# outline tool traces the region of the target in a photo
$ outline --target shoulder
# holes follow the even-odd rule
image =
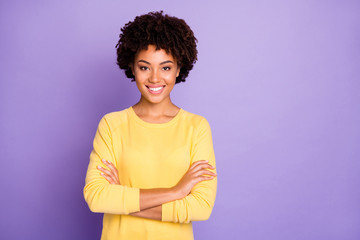
[[[127,109],[122,109],[124,110],[115,111],[104,114],[101,118],[99,124],[99,126],[104,127],[106,127],[112,131],[113,131],[120,127],[122,124],[127,122],[128,120],[128,116]]]
[[[127,109],[122,109],[124,110],[110,112],[105,114],[102,118],[106,119],[107,121],[114,122],[119,122],[127,121],[128,119]]]
[[[184,116],[185,121],[195,128],[210,128],[210,126],[209,122],[204,116],[190,112],[186,110],[182,110],[184,111],[183,117]]]

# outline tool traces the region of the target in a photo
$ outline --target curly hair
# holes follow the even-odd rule
[[[180,72],[176,80],[175,84],[182,82],[184,82],[190,71],[197,60],[197,50],[196,46],[197,40],[195,37],[193,32],[183,19],[181,19],[167,15],[168,14],[163,15],[162,9],[160,12],[152,12],[136,17],[133,22],[128,22],[121,30],[122,32],[119,36],[120,38],[116,46],[117,50],[117,65],[122,69],[124,69],[127,77],[135,81],[135,77],[132,72],[130,65],[134,62],[135,56],[137,52],[147,48],[148,45],[156,45],[156,50],[163,49],[169,54],[169,53],[176,59],[177,63],[180,67]]]

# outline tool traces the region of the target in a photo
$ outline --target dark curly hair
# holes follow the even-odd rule
[[[133,74],[130,66],[133,62],[137,52],[147,48],[148,45],[156,45],[156,50],[163,49],[169,54],[170,53],[176,59],[177,63],[180,67],[180,72],[176,80],[175,84],[182,82],[184,82],[190,71],[197,60],[197,50],[196,46],[197,40],[195,37],[193,32],[183,19],[181,19],[167,15],[168,14],[163,15],[163,11],[158,12],[152,12],[136,17],[133,22],[129,22],[121,29],[122,33],[119,36],[120,38],[116,46],[117,50],[117,65],[122,69],[124,69],[127,77],[135,81],[135,77]]]

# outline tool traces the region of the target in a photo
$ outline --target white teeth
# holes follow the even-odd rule
[[[164,87],[155,88],[151,88],[149,87],[150,90],[154,91],[158,91]]]

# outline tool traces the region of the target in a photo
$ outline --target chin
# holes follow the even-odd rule
[[[145,97],[145,99],[149,102],[155,104],[160,103],[165,99],[163,98],[151,98]]]

